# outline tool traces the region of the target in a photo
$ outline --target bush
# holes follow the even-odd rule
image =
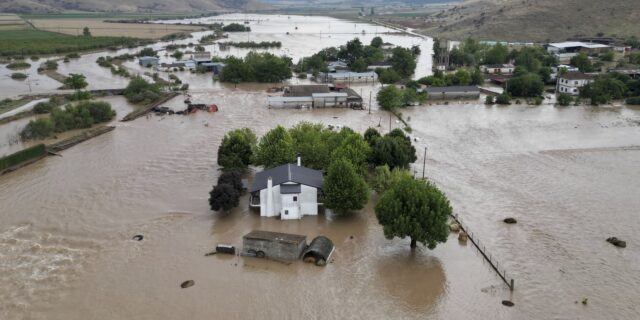
[[[55,106],[55,105],[49,102],[40,102],[34,106],[33,111],[37,114],[41,114],[50,113],[51,111]]]
[[[31,120],[21,132],[20,135],[23,140],[38,139],[44,139],[51,135],[54,131],[54,124],[51,120],[44,118],[39,118],[41,119]]]
[[[128,101],[135,104],[146,104],[151,103],[159,99],[160,95],[160,87],[156,84],[150,83],[144,79],[140,77],[136,77],[131,80],[126,88],[125,87],[124,94]]]
[[[557,101],[559,105],[564,106],[569,106],[571,103],[573,99],[572,96],[566,93],[560,93],[557,98]]]
[[[537,105],[541,105],[543,102],[543,98],[539,97],[535,97],[533,101],[534,104]]]
[[[505,93],[498,95],[495,100],[497,104],[503,105],[507,105],[511,104],[511,97],[509,94]]]
[[[495,102],[494,96],[490,95],[487,95],[485,99],[485,104],[488,105],[493,105]]]
[[[212,210],[217,211],[222,210],[227,211],[239,205],[239,198],[240,194],[234,187],[228,184],[219,184],[213,188],[213,189],[210,193],[209,203]]]
[[[626,103],[629,105],[640,105],[640,96],[636,97],[631,97],[626,100]]]
[[[17,80],[23,80],[27,78],[28,76],[27,74],[21,73],[12,73],[11,76],[12,79]]]
[[[58,66],[58,63],[56,61],[52,60],[47,60],[44,64],[44,68],[47,70],[57,70]]]
[[[88,91],[77,91],[67,97],[68,100],[71,101],[89,100],[92,98],[92,94]]]
[[[218,185],[227,184],[231,186],[239,193],[243,192],[242,178],[241,174],[237,171],[226,171],[221,174],[218,179],[217,183]]]
[[[38,145],[25,149],[4,157],[0,157],[0,172],[6,169],[19,164],[25,161],[41,157],[46,155],[46,148],[44,144],[38,144]]]
[[[6,68],[14,70],[21,69],[26,69],[31,67],[31,64],[28,63],[23,61],[17,61],[6,65]]]
[[[76,59],[80,58],[80,55],[78,53],[74,52],[72,53],[70,53],[65,56],[65,58],[72,59]]]
[[[232,23],[228,25],[227,25],[222,28],[222,31],[227,32],[247,32],[251,31],[250,27],[245,27],[244,25],[236,23]]]

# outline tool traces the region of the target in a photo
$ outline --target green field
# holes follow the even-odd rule
[[[99,19],[137,20],[152,19],[174,19],[199,16],[211,15],[215,13],[193,13],[195,12],[183,13],[111,13],[107,12],[103,13],[95,13],[88,12],[84,13],[65,13],[21,14],[19,16],[26,20],[35,19]]]
[[[4,30],[0,32],[0,56],[44,54],[55,54],[71,52],[91,50],[115,46],[133,46],[141,44],[140,40],[124,37],[95,37],[73,36],[51,32],[35,30]]]

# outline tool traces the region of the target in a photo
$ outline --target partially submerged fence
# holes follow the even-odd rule
[[[486,248],[475,236],[468,227],[464,225],[458,215],[450,215],[460,226],[461,230],[467,234],[469,239],[486,260],[491,266],[498,275],[506,284],[512,292],[514,289],[514,278],[508,278],[506,270],[503,268],[501,268],[497,260],[491,254],[487,252]]]

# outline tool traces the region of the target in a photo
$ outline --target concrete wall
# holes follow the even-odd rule
[[[267,215],[267,205],[268,189],[260,190],[260,215],[264,217],[270,217],[279,216],[283,219],[299,219],[306,215],[318,215],[317,194],[317,189],[306,185],[301,185],[301,194],[294,194],[280,195],[280,186],[277,185],[272,187],[272,193],[274,204],[274,215]],[[291,197],[293,196],[297,196],[299,205],[299,214],[293,214],[291,211],[288,217],[284,217],[283,212],[283,197]]]
[[[305,240],[297,244],[293,243],[283,242],[272,240],[271,241],[265,240],[251,239],[243,238],[243,251],[247,252],[250,250],[259,251],[263,251],[267,257],[290,260],[298,260],[306,246]]]

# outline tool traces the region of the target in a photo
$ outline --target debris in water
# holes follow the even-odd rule
[[[502,303],[505,306],[511,307],[515,305],[514,304],[512,301],[508,300],[503,300]]]
[[[196,283],[192,280],[186,280],[188,281],[184,281],[181,285],[181,288],[188,288],[194,285]]]
[[[143,238],[143,235],[135,235],[132,239],[136,241],[140,241],[143,240],[144,236]]]
[[[517,220],[515,218],[509,217],[507,219],[506,217],[503,221],[508,224],[513,224],[517,223]]]
[[[466,242],[468,238],[468,236],[466,232],[462,231],[459,234],[458,240],[461,242]]]
[[[214,255],[218,252],[215,251],[213,251],[211,252],[205,253],[204,257],[205,256],[209,256]]]
[[[584,298],[581,302],[583,305],[587,305],[588,301],[588,298]]]
[[[612,244],[617,247],[624,248],[626,248],[626,242],[619,239],[615,237],[609,237],[611,238],[607,238],[606,241]]]

